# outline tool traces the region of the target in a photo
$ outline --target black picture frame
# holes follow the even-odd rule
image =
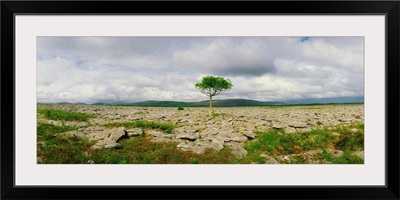
[[[156,2],[150,1],[12,1],[1,1],[1,135],[1,199],[8,199],[399,199],[399,170],[399,151],[399,121],[399,47],[400,1],[253,1],[249,2],[243,1],[203,1],[199,2],[191,1],[178,1],[174,2],[164,1]],[[15,16],[25,14],[54,14],[73,15],[77,14],[90,15],[94,14],[101,15],[142,14],[146,15],[169,14],[198,14],[202,15],[213,14],[223,15],[228,14],[238,15],[269,14],[289,15],[296,14],[314,14],[355,15],[382,14],[386,15],[386,135],[386,186],[287,186],[266,187],[258,186],[160,186],[155,187],[141,186],[134,187],[100,186],[36,187],[16,187],[14,183],[15,115],[15,37],[14,22]]]

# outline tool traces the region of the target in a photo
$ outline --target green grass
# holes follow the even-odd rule
[[[198,154],[181,150],[176,148],[177,143],[167,142],[162,142],[158,143],[152,142],[148,138],[140,137],[136,137],[120,141],[121,146],[119,149],[111,150],[106,150],[102,149],[94,151],[87,158],[95,161],[95,163],[116,164],[218,164],[235,163],[236,160],[228,148],[217,152],[215,150],[209,149],[203,154]]]
[[[344,155],[340,157],[334,158],[332,160],[333,163],[336,164],[363,164],[365,160],[355,155],[351,154],[349,153],[351,152],[344,152]]]
[[[215,117],[220,116],[220,113],[212,113],[212,116]]]
[[[158,122],[143,120],[135,120],[137,121],[126,122],[110,123],[101,125],[107,128],[121,127],[128,128],[137,128],[135,127],[148,128],[157,129],[162,131],[166,133],[172,133],[172,130],[178,127],[178,125],[172,123],[164,122]]]
[[[344,157],[335,158],[327,157],[326,152],[323,152],[320,158],[335,163],[360,163],[362,159],[350,154],[349,152],[364,150],[364,135],[363,124],[354,124],[349,126],[344,126],[340,125],[331,130],[324,128],[312,130],[307,132],[303,132],[292,134],[288,134],[281,130],[270,130],[266,132],[257,132],[259,137],[255,140],[249,141],[245,144],[245,148],[249,153],[246,159],[250,159],[258,163],[262,163],[266,160],[259,156],[261,154],[266,153],[271,156],[275,157],[280,155],[299,154],[309,150],[333,148],[345,152]],[[307,162],[304,157],[298,156],[292,156],[292,161],[295,163],[305,163]],[[339,133],[341,135],[333,135],[332,131]],[[352,128],[358,128],[356,132],[351,131]]]
[[[90,149],[94,143],[82,138],[74,136],[66,136],[59,133],[77,129],[73,127],[63,126],[58,126],[42,123],[38,123],[37,128],[38,136],[37,155],[42,161],[42,163],[51,164],[85,164],[92,160],[96,164],[217,164],[236,163],[236,159],[232,154],[230,148],[225,148],[218,152],[211,149],[207,149],[204,154],[198,154],[191,152],[187,152],[176,148],[177,143],[159,143],[151,142],[150,138],[142,137],[136,137],[119,141],[121,145],[118,149]]]
[[[41,158],[43,163],[67,164],[68,163],[86,163],[85,154],[83,153],[89,151],[93,143],[81,138],[74,136],[67,136],[60,134],[67,131],[76,130],[76,127],[66,126],[56,126],[51,124],[43,123],[37,123],[37,157]]]
[[[198,163],[197,159],[193,158],[189,158],[189,163],[192,164],[198,164]]]
[[[38,113],[42,115],[44,117],[51,120],[71,121],[87,121],[92,118],[93,118],[97,117],[94,115],[76,112],[73,112],[61,110],[51,109],[45,109],[41,110],[38,110]]]
[[[42,161],[42,163],[77,164],[85,164],[91,161],[97,164],[232,164],[265,163],[266,158],[261,154],[266,154],[276,158],[280,155],[289,155],[291,159],[291,164],[304,164],[309,163],[309,158],[302,153],[308,150],[322,150],[322,153],[315,155],[315,159],[321,163],[346,164],[361,164],[365,161],[351,153],[355,151],[359,151],[364,149],[364,131],[361,124],[355,124],[347,127],[343,126],[338,126],[331,130],[324,128],[314,130],[302,133],[289,134],[282,131],[273,130],[265,132],[257,132],[259,138],[246,142],[245,147],[249,154],[241,159],[236,159],[232,153],[230,147],[226,147],[218,152],[209,148],[202,154],[198,154],[188,151],[183,151],[176,148],[177,142],[162,142],[156,143],[150,141],[151,136],[135,137],[119,141],[121,146],[117,149],[92,149],[91,146],[95,143],[75,136],[66,136],[60,133],[72,130],[77,130],[77,127],[65,126],[56,126],[51,124],[41,123],[37,123],[37,155]],[[104,125],[109,128],[122,126],[126,128],[140,127],[147,128],[156,128],[167,132],[173,130],[174,124],[154,122],[140,120],[132,122],[115,123]],[[343,157],[335,157],[326,150],[332,148],[344,151]],[[331,135],[333,131],[341,135]],[[351,131],[352,128],[357,128],[357,131]]]

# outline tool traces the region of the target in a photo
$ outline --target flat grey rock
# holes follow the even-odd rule
[[[143,132],[142,128],[134,128],[132,129],[126,130],[126,132],[129,137],[133,137],[142,135],[143,133]]]
[[[200,138],[200,137],[199,133],[180,133],[176,135],[177,140],[178,139],[191,140],[195,140]]]
[[[307,123],[303,122],[291,122],[287,124],[291,127],[298,128],[306,128],[308,126]]]
[[[120,146],[120,144],[110,139],[103,139],[105,140],[101,140],[97,142],[94,146],[91,147],[94,149],[98,149],[102,148],[109,149],[115,148]]]

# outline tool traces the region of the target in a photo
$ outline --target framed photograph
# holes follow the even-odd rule
[[[224,198],[261,199],[399,199],[399,46],[400,1],[310,1],[204,2],[72,1],[1,1],[1,75],[2,83],[1,160],[1,199],[220,199]]]

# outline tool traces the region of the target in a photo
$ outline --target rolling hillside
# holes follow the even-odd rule
[[[360,103],[364,103],[364,97],[341,97],[340,98],[336,98],[306,99],[296,99],[281,101],[259,101],[247,99],[233,99],[213,100],[213,107],[221,107],[244,106],[260,106],[283,105],[303,105],[326,104],[339,104]],[[166,107],[175,107],[179,106],[192,107],[205,107],[210,105],[208,100],[197,102],[192,102],[170,101],[158,101],[148,100],[150,101],[136,102],[132,103],[122,102],[96,102],[91,105],[99,105],[122,106],[143,106]]]

